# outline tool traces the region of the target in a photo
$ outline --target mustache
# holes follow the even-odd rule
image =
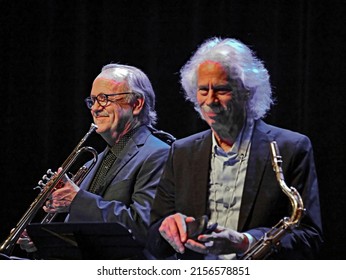
[[[109,115],[107,111],[97,111],[92,113],[93,117],[108,117]]]
[[[213,113],[217,114],[222,113],[228,111],[230,111],[229,108],[226,108],[219,105],[213,105],[211,106],[207,105],[203,105],[199,108],[203,111],[207,113]]]

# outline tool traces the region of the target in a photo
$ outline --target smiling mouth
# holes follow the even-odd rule
[[[202,109],[204,113],[204,114],[214,116],[218,114],[218,112],[219,114],[221,110],[217,109],[218,110],[214,110],[210,108],[207,108],[203,109],[202,107]]]
[[[209,117],[215,117],[217,114],[213,112],[205,112],[205,115]]]
[[[94,113],[93,116],[95,118],[101,118],[108,117],[108,115],[100,113]]]
[[[208,107],[204,109],[202,107],[202,109],[204,113],[205,114],[209,116],[216,116],[222,114],[223,114],[229,110],[226,109],[221,107],[209,108]]]

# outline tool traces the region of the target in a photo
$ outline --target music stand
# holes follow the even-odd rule
[[[42,259],[79,260],[124,259],[145,259],[143,252],[143,248],[133,237],[129,230],[118,223],[58,223],[44,224],[34,223],[27,226],[27,230],[30,237],[33,241],[38,250],[39,258]]]

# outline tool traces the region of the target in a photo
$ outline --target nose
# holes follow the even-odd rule
[[[102,106],[99,105],[97,101],[95,101],[92,106],[90,110],[93,112],[99,111],[101,107],[102,110]]]
[[[213,103],[218,103],[219,101],[218,97],[215,91],[211,88],[209,88],[208,93],[207,92],[205,103],[208,105],[215,104]]]

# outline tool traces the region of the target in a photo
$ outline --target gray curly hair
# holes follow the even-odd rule
[[[244,88],[248,92],[249,96],[247,103],[247,114],[255,119],[259,119],[264,117],[274,102],[268,73],[263,64],[248,47],[238,40],[229,38],[223,39],[214,37],[207,40],[201,45],[186,64],[182,68],[180,72],[181,82],[184,91],[185,99],[192,102],[196,111],[202,116],[199,107],[197,100],[197,71],[200,64],[207,60],[218,62],[225,68],[232,80],[239,81]]]

